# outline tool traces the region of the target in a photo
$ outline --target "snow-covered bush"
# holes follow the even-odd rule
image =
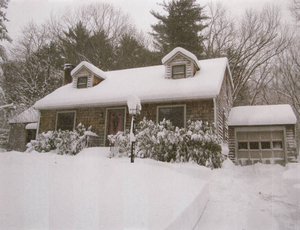
[[[118,154],[119,156],[128,155],[130,152],[130,147],[131,149],[130,142],[129,132],[127,131],[123,132],[119,132],[115,135],[108,135],[108,138],[110,145],[115,147],[118,148],[119,153]],[[111,157],[113,157],[112,155]]]
[[[79,124],[75,131],[67,131],[69,130],[64,131],[58,130],[60,131],[50,131],[39,134],[36,140],[32,140],[31,142],[27,144],[27,152],[34,150],[38,152],[48,152],[52,150],[58,151],[56,152],[61,155],[66,154],[75,155],[79,152],[86,147],[86,137],[83,133],[86,131],[85,127],[81,124]],[[88,130],[92,129],[90,126]]]
[[[172,162],[184,162],[193,161],[200,165],[202,165],[213,168],[217,168],[221,167],[221,147],[217,135],[214,130],[214,127],[206,123],[199,121],[193,122],[189,120],[186,128],[175,128],[170,121],[164,120],[157,125],[153,121],[144,119],[137,125],[136,136],[136,153],[138,157],[145,158],[150,158],[161,161]],[[130,149],[129,136],[128,131],[124,133],[120,132],[116,135],[112,135],[108,138],[112,143],[117,144],[120,152],[130,154]]]

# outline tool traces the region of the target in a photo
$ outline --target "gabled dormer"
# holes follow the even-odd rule
[[[78,65],[71,71],[71,75],[73,79],[73,87],[78,89],[85,88],[89,88],[94,86],[98,84],[106,78],[106,73],[101,70],[92,64],[85,61],[83,61]]]
[[[178,47],[174,49],[162,59],[162,63],[165,67],[165,78],[171,79],[175,79],[188,78],[193,77],[200,68],[197,57],[195,55],[188,51],[180,47]]]

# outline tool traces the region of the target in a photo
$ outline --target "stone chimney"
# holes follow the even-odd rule
[[[71,83],[72,81],[71,71],[73,70],[74,66],[75,65],[69,64],[64,64],[64,73],[63,84],[61,85],[65,85]]]

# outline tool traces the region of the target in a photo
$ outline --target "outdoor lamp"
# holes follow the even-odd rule
[[[136,115],[140,114],[141,106],[140,99],[135,95],[130,95],[129,97],[128,95],[127,101],[127,105],[129,110],[129,114],[132,115]]]
[[[135,139],[135,116],[139,114],[140,114],[141,109],[141,105],[140,100],[136,95],[129,95],[127,99],[127,104],[130,116],[131,114],[132,116],[130,133],[131,151],[131,163],[134,163],[134,157]]]

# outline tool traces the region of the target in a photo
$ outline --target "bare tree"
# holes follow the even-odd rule
[[[219,2],[215,3],[210,2],[207,7],[208,9],[208,13],[210,20],[210,22],[205,30],[204,51],[206,58],[214,58],[218,57],[227,56],[228,50],[231,50],[234,43],[235,37],[234,20],[229,16],[229,12],[223,4]]]
[[[117,43],[123,34],[132,32],[135,29],[129,15],[123,13],[121,9],[117,8],[110,4],[106,3],[95,3],[93,4],[87,5],[76,8],[67,9],[66,11],[60,14],[56,15],[52,15],[49,21],[50,29],[55,35],[57,37],[62,36],[64,31],[68,30],[70,28],[75,28],[79,22],[92,33],[97,33],[105,30],[106,35],[112,43]]]
[[[275,57],[284,51],[290,43],[290,39],[288,35],[287,31],[283,31],[279,9],[270,5],[266,5],[261,11],[247,10],[240,19],[233,22],[223,5],[209,5],[210,15],[212,19],[207,35],[207,42],[206,51],[208,57],[228,56],[235,87],[233,94],[234,101],[237,99],[239,94],[242,93],[246,85],[249,85],[257,90],[261,89],[262,84],[266,79],[262,79],[261,71],[265,69],[264,65],[270,62]],[[248,102],[253,103],[257,95]]]
[[[11,59],[2,63],[3,75],[1,78],[1,84],[8,100],[8,102],[13,102],[19,105],[19,107],[26,108],[30,107],[35,101],[46,95],[58,87],[61,83],[62,72],[61,71],[62,59],[61,59],[57,49],[57,45],[51,41],[51,37],[43,25],[38,26],[32,22],[23,28],[21,36],[11,49]]]
[[[292,14],[292,15],[296,21],[296,23],[300,21],[300,0],[290,0],[290,4],[289,8]]]
[[[287,102],[293,106],[298,117],[300,117],[300,73],[300,55],[299,43],[298,39],[294,39],[294,45],[292,46],[285,52],[278,56],[277,78],[279,79],[281,84],[276,88],[277,92],[283,95]]]

